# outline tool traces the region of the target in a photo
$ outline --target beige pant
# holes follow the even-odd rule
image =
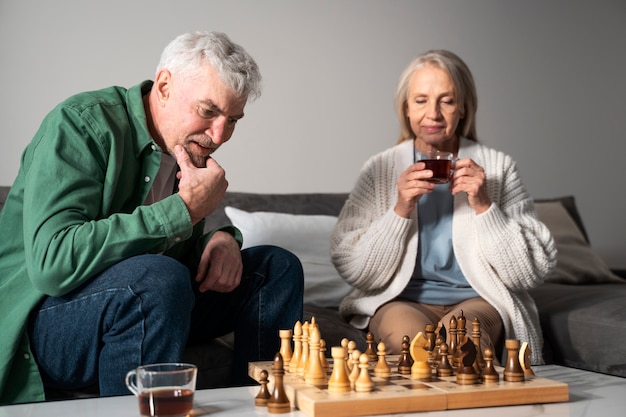
[[[388,354],[399,354],[401,350],[401,344],[403,336],[408,335],[411,340],[419,331],[424,332],[427,324],[437,325],[439,321],[443,324],[447,332],[450,326],[450,321],[453,316],[458,319],[462,309],[466,322],[467,335],[471,335],[472,321],[477,317],[480,323],[481,339],[481,347],[482,351],[487,348],[491,349],[496,357],[500,355],[503,345],[504,327],[500,316],[494,307],[481,298],[472,298],[457,304],[444,306],[438,305],[421,304],[404,299],[393,300],[381,306],[370,320],[369,329],[373,334],[376,341],[381,341],[385,343]]]

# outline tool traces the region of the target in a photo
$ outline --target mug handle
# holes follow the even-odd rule
[[[138,388],[136,384],[137,373],[135,369],[129,371],[126,376],[125,381],[127,387],[135,396],[139,396],[139,392]]]

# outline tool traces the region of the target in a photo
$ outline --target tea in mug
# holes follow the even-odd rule
[[[438,184],[443,184],[448,182],[450,173],[451,165],[451,159],[423,159],[419,161],[425,163],[425,169],[431,170],[433,172],[433,176],[424,180],[431,182]]]
[[[157,417],[176,416],[186,415],[192,411],[193,405],[194,392],[189,389],[182,389],[174,387],[161,387],[163,388],[152,389],[141,392],[138,396],[139,405],[139,409],[141,416]]]

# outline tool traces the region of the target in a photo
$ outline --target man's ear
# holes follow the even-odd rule
[[[157,75],[153,87],[156,91],[159,102],[162,106],[169,99],[171,83],[171,73],[167,70],[160,70]]]

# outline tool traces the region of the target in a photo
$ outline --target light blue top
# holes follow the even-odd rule
[[[417,259],[416,266],[410,281],[400,297],[427,304],[442,305],[450,305],[478,296],[477,292],[470,286],[460,269],[452,245],[452,229],[453,197],[449,189],[449,184],[436,185],[434,192],[422,196],[418,204],[418,225],[419,233]]]

